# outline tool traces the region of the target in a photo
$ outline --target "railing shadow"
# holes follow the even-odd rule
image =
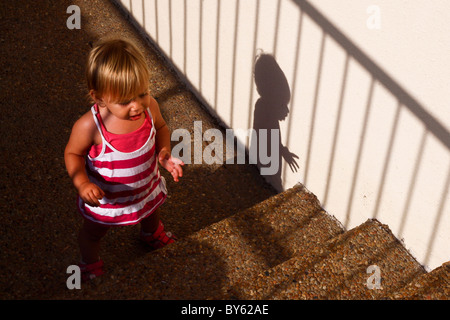
[[[298,6],[302,13],[308,16],[321,28],[323,35],[331,38],[338,43],[345,52],[346,57],[337,116],[335,126],[325,194],[323,201],[325,205],[329,195],[330,181],[332,174],[334,157],[336,150],[336,140],[339,133],[342,110],[342,102],[345,91],[345,86],[347,79],[350,58],[356,61],[369,73],[372,78],[368,95],[366,108],[359,143],[352,180],[351,189],[348,200],[345,220],[343,224],[347,227],[350,217],[355,189],[360,169],[361,155],[364,146],[366,131],[370,115],[370,110],[372,106],[374,83],[380,83],[397,99],[397,105],[381,176],[378,192],[372,215],[373,219],[378,217],[383,194],[383,190],[392,158],[392,151],[398,128],[401,109],[405,108],[409,111],[423,124],[424,128],[412,173],[402,214],[398,236],[403,234],[409,212],[410,206],[418,178],[418,173],[421,167],[423,154],[428,136],[432,135],[450,151],[450,132],[398,83],[374,62],[310,3],[304,0],[292,0]],[[440,202],[425,255],[424,264],[428,262],[435,242],[436,232],[442,217],[449,190],[449,174],[445,182]],[[308,176],[308,159],[305,171],[305,181]],[[313,115],[311,128],[314,127],[315,120]],[[319,62],[318,81],[320,77],[321,71]],[[323,55],[323,43],[320,54]],[[308,149],[309,154],[311,147],[310,142]],[[312,139],[312,128],[309,139]]]
[[[306,14],[329,36],[335,40],[351,57],[357,61],[372,75],[375,80],[379,82],[397,98],[400,104],[404,105],[410,111],[419,119],[423,122],[428,131],[431,133],[450,150],[450,134],[442,124],[436,119],[415,99],[391,77],[376,64],[360,49],[347,37],[340,31],[323,15],[312,5],[308,2],[304,0],[291,0]]]
[[[386,197],[387,183],[391,177],[390,173],[395,164],[394,156],[395,144],[399,139],[400,124],[403,112],[408,111],[424,128],[418,142],[418,149],[413,162],[413,168],[407,173],[411,176],[401,187],[405,196],[396,200],[404,208],[396,213],[400,222],[397,237],[405,232],[407,223],[413,209],[411,204],[418,189],[420,174],[424,167],[423,155],[431,137],[439,141],[446,150],[450,150],[450,133],[442,123],[431,114],[393,78],[377,64],[309,2],[304,0],[291,0],[299,8],[299,19],[296,31],[295,55],[292,62],[294,67],[292,81],[288,82],[291,86],[290,100],[288,110],[291,114],[287,121],[286,146],[292,146],[294,138],[292,132],[296,124],[291,112],[300,105],[297,86],[300,61],[304,21],[306,17],[319,27],[321,35],[313,98],[307,136],[300,137],[306,144],[305,154],[298,154],[302,160],[303,183],[308,187],[313,175],[314,157],[313,150],[318,142],[318,129],[323,122],[319,113],[319,98],[324,89],[320,87],[325,73],[325,48],[331,38],[344,52],[344,62],[337,106],[336,118],[332,124],[329,160],[326,165],[322,203],[325,207],[329,202],[334,192],[331,187],[336,170],[336,163],[340,149],[339,137],[343,130],[344,97],[348,91],[351,63],[356,62],[369,74],[369,87],[360,87],[368,92],[362,111],[362,118],[354,132],[358,135],[354,155],[348,160],[356,163],[346,181],[349,188],[348,194],[340,198],[344,206],[344,226],[348,227],[353,216],[364,167],[362,163],[369,141],[369,124],[376,109],[374,98],[379,84],[390,93],[396,101],[391,119],[392,123],[386,144],[382,146],[386,152],[381,162],[380,176],[375,192],[372,212],[365,214],[371,218],[380,218]],[[254,27],[254,33],[249,39],[252,58],[248,68],[249,76],[252,72],[258,49],[258,39],[261,35],[261,15],[264,3],[259,0],[252,2],[254,12],[244,12],[242,3],[236,1],[230,5],[222,1],[210,2],[190,2],[184,1],[181,13],[177,12],[184,21],[177,21],[174,17],[174,0],[167,3],[155,0],[154,4],[155,16],[155,35],[152,40],[145,30],[145,25],[149,23],[145,18],[145,14],[137,20],[143,21],[143,33],[157,47],[167,54],[166,59],[170,61],[174,52],[174,42],[177,24],[181,24],[184,42],[181,46],[184,53],[181,71],[174,65],[179,75],[207,108],[211,111],[227,126],[234,126],[239,115],[236,108],[237,103],[246,104],[238,101],[237,94],[240,84],[238,80],[239,42],[242,30],[242,16],[248,14],[255,17],[248,25]],[[260,111],[265,102],[263,98],[254,103],[254,89],[258,87],[257,83],[250,80],[247,122],[249,128],[279,129],[279,123],[270,123],[267,116],[261,125]],[[444,183],[439,204],[435,216],[423,263],[428,263],[436,241],[436,231],[442,220],[448,199],[449,177]],[[269,23],[274,25],[271,42],[273,59],[277,59],[283,44],[279,37],[283,21],[282,12],[287,2],[279,1],[270,3],[275,18]],[[205,18],[209,13],[215,17],[215,32],[209,33],[216,38],[209,40],[215,53],[214,62],[208,64],[204,54],[207,43],[203,42],[207,26]],[[225,30],[230,33],[230,78],[224,77],[220,67],[222,62],[221,45]],[[157,19],[163,5],[168,14],[169,27],[167,33],[169,45],[164,51],[160,44],[162,33],[160,26],[162,18]],[[224,83],[230,86],[230,99],[226,101],[227,106],[225,118],[231,118],[227,125],[218,112],[220,101],[219,93]],[[209,101],[204,95],[202,86],[208,72],[215,73],[210,78],[214,83],[214,92]],[[197,70],[192,71],[199,84],[193,84],[188,78],[188,53],[197,63]],[[285,170],[273,177],[273,184],[277,190],[281,189],[289,171]],[[188,38],[196,31],[198,43],[188,43]],[[187,27],[190,22],[198,26],[198,30],[192,31]],[[198,56],[189,52],[190,48],[199,51]],[[234,23],[224,24],[225,18]],[[191,17],[192,10],[200,10]],[[133,0],[129,0],[133,12]],[[146,11],[142,2],[142,12]]]

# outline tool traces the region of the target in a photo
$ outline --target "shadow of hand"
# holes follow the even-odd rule
[[[297,171],[299,168],[299,166],[296,160],[294,159],[299,159],[299,157],[295,154],[290,152],[288,148],[283,146],[281,150],[281,155],[283,158],[288,164],[292,172],[297,172]]]

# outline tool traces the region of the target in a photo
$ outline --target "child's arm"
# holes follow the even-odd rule
[[[156,141],[156,152],[158,155],[158,159],[161,165],[173,175],[174,181],[178,182],[183,173],[181,166],[185,164],[179,159],[175,158],[171,156],[171,149],[170,132],[162,116],[157,102],[155,99],[151,98],[150,110],[153,117],[156,133],[155,139]]]
[[[64,156],[65,160],[66,168],[71,179],[81,198],[87,203],[94,206],[100,205],[98,200],[104,197],[104,192],[96,185],[90,182],[85,169],[85,156],[88,149],[93,143],[96,126],[90,111],[83,116],[74,124],[70,138],[65,150]]]

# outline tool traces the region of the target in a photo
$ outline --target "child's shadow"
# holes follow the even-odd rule
[[[279,121],[285,120],[289,112],[288,106],[291,96],[290,89],[286,78],[283,72],[272,55],[266,54],[262,54],[257,57],[254,69],[254,79],[257,91],[261,97],[256,101],[254,112],[253,129],[255,130],[257,139],[252,138],[250,150],[257,150],[257,157],[256,162],[257,166],[268,182],[273,185],[276,190],[280,192],[283,190],[281,174],[282,170],[282,158],[286,161],[293,172],[296,172],[299,167],[295,159],[298,159],[298,156],[290,152],[287,147],[283,146],[281,142],[280,128]]]

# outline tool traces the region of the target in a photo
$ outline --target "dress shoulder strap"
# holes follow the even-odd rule
[[[93,120],[94,118],[95,123],[100,134],[103,142],[106,141],[106,140],[103,134],[102,127],[102,126],[99,119],[98,114],[98,107],[96,104],[91,107],[91,111],[93,115]]]

